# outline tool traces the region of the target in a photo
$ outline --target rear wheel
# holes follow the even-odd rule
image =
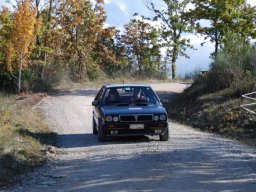
[[[169,139],[169,130],[168,127],[163,135],[160,135],[160,141],[168,141]]]
[[[101,125],[101,123],[99,123],[98,132],[98,141],[103,142],[103,141],[107,141],[108,139],[107,135],[104,131]]]
[[[96,123],[94,119],[94,117],[92,121],[93,134],[96,135],[98,134],[98,131],[96,127]]]

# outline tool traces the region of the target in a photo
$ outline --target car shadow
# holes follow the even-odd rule
[[[155,140],[156,140],[160,137],[137,136],[127,136],[109,137],[109,140],[105,142],[99,142],[97,137],[98,136],[91,133],[71,134],[65,134],[47,133],[43,133],[33,132],[27,129],[20,129],[16,131],[24,136],[25,136],[33,138],[37,140],[42,144],[46,145],[50,145],[54,146],[58,148],[69,148],[86,147],[103,145],[114,144],[123,144],[149,142]]]
[[[91,133],[85,133],[83,134],[67,134],[59,135],[57,136],[57,140],[56,147],[61,148],[69,148],[86,147],[103,145],[116,144],[122,144],[139,143],[148,142],[159,139],[158,138],[158,137],[137,136],[123,136],[113,137],[109,137],[108,141],[103,142],[99,142],[97,138],[97,135],[95,135]]]

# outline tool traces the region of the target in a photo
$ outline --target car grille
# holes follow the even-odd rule
[[[120,122],[138,122],[136,121],[141,122],[151,122],[153,119],[153,115],[137,115],[139,116],[133,115],[120,115]]]
[[[123,115],[125,116],[120,116],[120,121],[123,122],[135,122],[136,120],[135,116],[133,115]]]
[[[152,121],[152,115],[139,115],[137,119],[137,121],[141,121],[146,122]]]

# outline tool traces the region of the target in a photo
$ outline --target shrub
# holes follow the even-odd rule
[[[255,47],[250,46],[249,41],[243,38],[241,35],[233,33],[227,33],[224,43],[224,47],[218,55],[213,64],[211,74],[216,77],[210,79],[215,79],[219,85],[214,87],[215,89],[228,88],[232,89],[234,95],[238,96],[248,91],[252,90],[255,82],[256,63],[255,65],[256,58],[255,53],[256,55]]]
[[[86,73],[88,77],[89,80],[93,81],[99,78],[100,74],[100,69],[95,66],[97,65],[92,65],[94,64],[90,65],[87,67]]]
[[[15,78],[8,73],[3,71],[0,71],[0,91],[4,91],[8,93],[14,93],[16,90]]]

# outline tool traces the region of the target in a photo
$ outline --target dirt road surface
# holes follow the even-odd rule
[[[188,127],[176,123],[170,122],[170,140],[167,142],[160,142],[158,137],[140,137],[116,139],[112,141],[99,143],[96,136],[92,134],[92,108],[91,103],[97,91],[96,89],[86,89],[84,90],[75,90],[68,92],[64,92],[54,96],[50,96],[44,100],[41,106],[44,110],[49,124],[58,134],[59,147],[55,156],[55,161],[38,170],[34,173],[29,174],[22,183],[8,191],[54,191],[58,192],[67,191],[108,192],[119,192],[144,191],[148,192],[159,191],[182,191],[195,192],[208,191],[237,192],[239,191],[250,192],[256,191],[256,149],[252,147],[242,145],[237,142],[214,135],[200,132]],[[171,94],[182,91],[187,85],[178,83],[171,84],[155,84],[151,86],[163,97],[167,93]]]

